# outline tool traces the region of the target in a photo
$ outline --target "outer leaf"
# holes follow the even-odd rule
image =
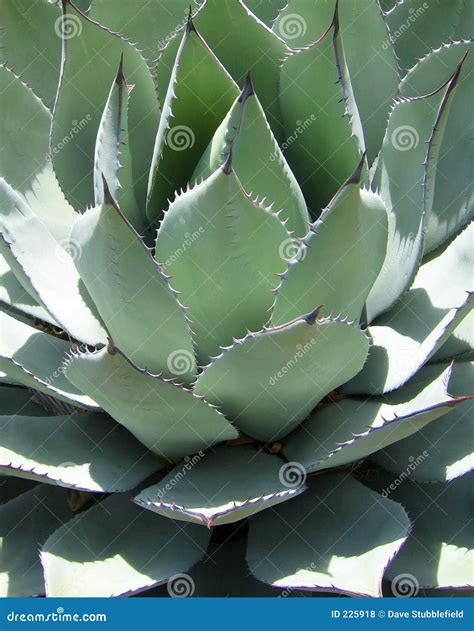
[[[143,207],[146,193],[147,177],[150,166],[154,135],[158,124],[159,110],[152,78],[145,61],[133,45],[87,18],[69,0],[65,0],[63,11],[63,68],[53,118],[51,146],[54,167],[61,185],[71,203],[78,209],[83,209],[92,202],[93,184],[93,160],[97,129],[118,62],[123,52],[128,81],[135,86],[130,98],[128,120],[130,132],[129,145],[134,158],[133,173],[137,203]],[[74,133],[75,127],[79,127],[79,133]],[[62,146],[58,153],[53,150]]]
[[[1,475],[0,478],[0,506],[26,492],[34,487],[36,483],[34,482],[18,478],[14,478],[9,476]]]
[[[38,553],[38,544],[42,544],[56,529],[68,521],[73,516],[67,505],[65,494],[63,490],[45,485],[39,485],[31,490],[8,502],[0,507],[0,549],[1,553],[0,570],[0,597],[22,597],[42,595],[45,591],[42,569]]]
[[[305,490],[303,481],[294,480],[294,484],[285,483],[284,470],[284,461],[277,456],[257,451],[254,447],[247,445],[218,447],[216,451],[199,454],[179,465],[157,484],[142,491],[135,499],[135,503],[165,516],[175,519],[203,524],[210,528],[215,525],[220,525],[237,521],[292,498]]]
[[[472,509],[473,496],[472,475],[467,475],[451,483],[417,484],[407,481],[393,493],[393,497],[404,505],[414,524],[413,532],[399,554],[388,568],[386,576],[395,583],[393,589],[397,590],[397,580],[402,575],[410,574],[416,591],[418,586],[444,588],[473,587],[472,571],[474,560],[473,530],[469,525]]]
[[[132,86],[128,86],[123,75],[123,59],[122,57],[117,75],[112,85],[99,127],[95,148],[94,177],[95,205],[100,205],[104,200],[104,194],[103,177],[108,181],[110,192],[122,209],[125,215],[132,225],[139,231],[144,231],[146,227],[145,213],[139,209],[134,192],[133,166],[129,140],[128,117],[129,93]]]
[[[334,473],[315,479],[307,492],[293,501],[261,514],[251,520],[247,557],[250,569],[257,578],[276,587],[283,587],[321,591],[335,591],[353,595],[381,596],[381,581],[385,567],[391,558],[399,549],[408,534],[410,524],[407,515],[400,505],[369,490],[345,473]]]
[[[139,236],[127,220],[111,196],[106,182],[104,204],[88,211],[75,221],[71,234],[71,242],[77,245],[82,254],[75,262],[83,281],[98,309],[111,337],[136,364],[153,372],[163,372],[168,376],[179,375],[184,382],[192,379],[195,373],[195,364],[191,336],[184,311],[169,285],[166,277]],[[173,358],[177,352],[187,358],[185,369],[177,373],[173,369]]]
[[[162,583],[179,573],[185,572],[204,555],[210,536],[208,530],[192,525],[178,525],[171,520],[159,517],[139,508],[130,501],[131,495],[117,493],[73,520],[66,527],[58,529],[46,542],[41,553],[41,560],[44,568],[47,595],[54,597],[80,596],[85,597],[105,597],[132,594]],[[107,528],[104,528],[104,516],[107,516]]]
[[[0,389],[0,413],[3,415],[13,415],[18,414],[32,416],[45,416],[46,414],[45,410],[40,406],[34,402],[32,392],[24,388],[16,387],[2,386]]]
[[[224,413],[245,433],[259,440],[268,441],[277,440],[287,434],[299,424],[322,398],[361,369],[368,352],[368,340],[359,328],[330,318],[317,320],[317,311],[282,326],[263,330],[258,333],[249,333],[243,340],[239,340],[208,366],[198,378],[195,388],[196,394],[204,396],[210,402],[219,405]]]
[[[150,65],[156,60],[159,51],[165,44],[168,37],[172,35],[185,24],[190,5],[200,3],[194,3],[187,0],[146,0],[137,7],[136,0],[121,0],[119,12],[117,9],[116,0],[93,0],[89,16],[102,25],[129,38],[139,46]]]
[[[149,449],[161,457],[168,459],[176,459],[209,447],[219,442],[236,438],[238,434],[226,419],[205,402],[197,398],[189,391],[158,376],[152,376],[133,367],[117,349],[110,348],[111,354],[107,349],[91,354],[76,355],[66,364],[65,373],[70,381],[84,392],[88,392],[96,398],[107,412],[133,434]]]
[[[322,208],[327,204],[347,178],[351,175],[360,159],[359,151],[365,150],[359,115],[355,104],[340,35],[337,13],[333,22],[320,39],[307,48],[296,51],[286,58],[281,70],[280,98],[284,128],[287,139],[287,155],[289,163],[301,183],[311,212],[317,216]]]
[[[430,94],[421,97],[405,98],[396,102],[391,112],[385,137],[371,186],[378,189],[388,211],[389,225],[388,247],[384,265],[367,301],[367,315],[369,323],[378,315],[392,307],[412,283],[423,254],[425,226],[432,206],[436,166],[438,162],[440,148],[461,69],[462,62],[447,83]]]
[[[426,367],[420,371],[415,379],[402,389],[383,397],[375,397],[364,401],[349,398],[335,403],[329,403],[313,413],[309,420],[285,441],[284,454],[289,460],[298,462],[309,471],[315,471],[343,465],[359,460],[389,445],[389,454],[391,449],[397,449],[397,445],[409,442],[433,428],[436,432],[442,421],[432,422],[445,414],[456,414],[460,413],[470,389],[464,388],[463,392],[457,392],[458,397],[451,397],[447,391],[451,373],[451,368],[440,365]],[[422,450],[409,453],[415,456],[421,454]],[[456,407],[456,412],[450,412]]]
[[[58,325],[51,316],[27,291],[17,278],[7,262],[4,256],[0,254],[0,302],[26,315],[43,321],[53,325]]]
[[[267,322],[269,310],[274,299],[273,292],[280,282],[276,274],[286,271],[287,263],[281,253],[286,243],[293,242],[280,218],[248,197],[231,167],[229,162],[203,183],[179,196],[171,205],[160,227],[156,245],[156,257],[173,278],[173,286],[182,293],[182,301],[190,309],[189,313],[196,339],[198,358],[201,363],[207,363],[210,356],[218,354],[221,346],[231,344],[234,336],[243,336],[248,329],[258,330]]]
[[[175,61],[171,78],[164,103],[162,115],[156,138],[151,169],[148,184],[147,214],[151,222],[161,217],[162,212],[175,191],[187,184],[199,159],[238,93],[238,87],[195,29],[193,23],[189,20]]]
[[[0,34],[0,62],[5,63],[14,69],[32,88],[48,108],[52,108],[56,91],[61,61],[61,44],[59,24],[60,14],[59,7],[47,2],[34,0],[0,0],[0,13],[2,17],[2,28]],[[2,106],[2,116],[4,111]]]
[[[51,122],[51,114],[47,108],[25,83],[6,67],[0,65],[0,108],[2,115],[0,122],[1,151],[0,156],[0,174],[21,196],[57,240],[61,242],[68,236],[74,214],[73,210],[67,203],[56,179],[49,154],[49,134]],[[41,5],[40,14],[43,9]]]
[[[245,4],[250,11],[263,22],[269,26],[270,26],[277,16],[279,11],[283,9],[286,3],[286,0],[244,0]]]
[[[25,416],[27,412],[19,411],[19,415],[7,416],[3,409],[0,418],[0,470],[4,473],[51,484],[95,492],[120,492],[132,489],[155,471],[160,469],[160,464],[120,426],[116,425],[103,415],[93,414],[74,414],[67,416],[41,417]]]
[[[409,437],[393,444],[374,455],[373,459],[386,469],[400,476],[404,471],[406,478],[407,472],[411,479],[423,482],[448,481],[463,475],[474,468],[474,457],[472,441],[474,426],[474,403],[470,401],[458,406],[441,420],[428,426]],[[474,392],[474,363],[460,362],[455,365],[453,376],[449,385],[450,393],[456,396]],[[416,462],[415,458],[420,454],[428,454]],[[433,370],[439,369],[437,365],[427,368]]]
[[[387,21],[401,69],[406,70],[414,65],[417,60],[441,43],[462,36],[459,30],[461,16],[465,7],[472,6],[469,0],[451,0],[447,3],[443,0],[432,0],[426,3],[419,0],[400,0],[387,15]]]
[[[312,225],[310,233],[303,241],[295,258],[290,261],[290,265],[278,291],[271,319],[272,325],[279,325],[309,310],[317,303],[325,304],[324,313],[340,313],[352,320],[359,320],[368,294],[380,271],[386,254],[388,229],[387,224],[387,211],[379,196],[371,192],[360,190],[360,178],[361,162],[360,167],[338,192],[320,218]]]
[[[398,72],[396,58],[389,40],[389,34],[377,1],[371,0],[339,0],[340,31],[349,74],[362,123],[370,163],[379,151],[382,142],[391,101],[398,91]],[[293,48],[309,45],[320,37],[330,22],[334,13],[336,4],[336,0],[291,0],[280,13],[272,28],[275,33],[281,37]]]
[[[64,341],[40,331],[0,311],[0,369],[6,372],[9,377],[26,386],[48,394],[63,401],[87,408],[97,408],[97,404],[87,396],[73,387],[65,377],[61,368],[61,363],[65,354],[69,349],[69,344]]]
[[[377,319],[369,329],[373,344],[368,361],[363,370],[346,388],[347,393],[380,393],[390,391],[404,384],[437,350],[472,309],[473,297],[471,290],[473,258],[472,240],[474,232],[474,223],[449,244],[441,254],[421,266],[410,290],[399,302],[395,308]]]
[[[462,359],[471,356],[474,350],[474,312],[470,312],[464,319],[453,331],[453,332],[439,349],[433,356],[430,361],[445,361],[454,359],[458,357]]]
[[[472,165],[474,161],[474,153],[471,140],[472,133],[471,104],[474,98],[474,76],[473,43],[457,43],[445,45],[432,52],[409,71],[400,86],[402,94],[409,96],[416,96],[434,89],[440,80],[446,80],[464,54],[471,51],[465,61],[450,111],[440,150],[434,192],[433,206],[427,218],[427,233],[425,239],[425,252],[431,251],[460,229],[474,215],[474,195],[472,183]]]
[[[32,288],[33,294],[48,311],[63,329],[76,339],[89,344],[96,344],[105,341],[105,333],[96,314],[90,298],[85,289],[74,264],[74,257],[80,257],[81,252],[72,244],[69,252],[66,248],[67,244],[59,244],[44,225],[23,200],[5,181],[0,178],[0,250],[10,264],[12,258],[17,266],[12,269],[23,284]]]
[[[207,178],[220,166],[224,163],[229,153],[229,147],[232,146],[232,165],[245,190],[260,198],[266,198],[267,202],[273,204],[275,210],[280,211],[283,218],[288,220],[288,228],[301,238],[308,232],[309,216],[301,190],[283,155],[266,119],[265,114],[255,93],[249,74],[242,92],[219,127],[194,172],[192,179]]]

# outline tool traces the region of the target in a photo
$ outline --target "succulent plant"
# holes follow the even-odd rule
[[[472,457],[472,152],[469,130],[474,77],[471,34],[465,32],[468,2],[437,2],[374,0],[203,0],[187,11],[188,0],[146,0],[138,10],[136,0],[49,3],[44,0],[1,0],[0,304],[0,596],[107,596],[133,594],[166,584],[170,595],[294,595],[303,592],[360,595],[415,595],[420,588],[465,588],[472,583],[472,533],[469,529]]]

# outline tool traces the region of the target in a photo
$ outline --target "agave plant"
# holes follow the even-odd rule
[[[146,0],[138,10],[136,0],[49,3],[44,0],[0,0],[2,23],[0,197],[0,406],[0,595],[103,596],[134,594],[166,583],[170,595],[291,595],[302,591],[365,595],[415,595],[420,588],[465,588],[472,583],[472,530],[468,530],[472,464],[472,226],[471,149],[468,131],[474,74],[466,23],[469,2],[443,2],[356,0],[206,0],[195,4],[187,17],[187,0]]]

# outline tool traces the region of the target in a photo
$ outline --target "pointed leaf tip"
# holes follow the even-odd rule
[[[123,52],[122,50],[120,58],[119,65],[115,81],[117,85],[122,86],[125,82],[125,78],[123,72]]]
[[[233,145],[231,144],[229,148],[229,152],[226,160],[222,167],[223,174],[224,173],[228,175],[232,173],[233,172],[232,163],[233,149]]]
[[[193,22],[192,10],[192,6],[190,3],[186,27],[186,33],[189,33],[193,31],[196,32],[196,29]]]
[[[367,150],[365,150],[362,155],[360,160],[357,166],[351,176],[346,180],[345,185],[356,184],[360,184],[362,172],[363,170],[367,154]]]
[[[117,205],[110,191],[110,189],[107,181],[103,173],[102,174],[102,180],[104,192],[103,199],[104,204],[112,205],[116,209]]]
[[[314,325],[319,316],[320,313],[322,309],[325,305],[321,304],[314,309],[314,310],[303,317],[304,320],[310,325]]]
[[[243,104],[249,97],[255,94],[253,83],[251,77],[251,72],[250,69],[246,75],[244,86],[240,95],[239,100],[238,98],[239,103]]]

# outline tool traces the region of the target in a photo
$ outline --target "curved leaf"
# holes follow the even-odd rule
[[[393,497],[405,507],[414,525],[413,531],[402,549],[388,568],[386,575],[393,583],[393,589],[396,593],[398,582],[402,580],[401,576],[411,575],[410,583],[414,586],[414,592],[420,587],[452,588],[473,586],[472,569],[474,562],[474,550],[473,531],[469,524],[472,517],[473,488],[471,474],[449,483],[416,484],[407,480],[393,492]]]
[[[65,365],[65,376],[78,388],[94,397],[115,420],[123,425],[141,442],[150,450],[163,458],[173,460],[209,447],[219,442],[236,438],[238,434],[228,421],[215,409],[195,396],[191,392],[159,376],[154,376],[137,369],[114,347],[91,354],[75,354]]]
[[[179,375],[182,380],[188,382],[195,375],[195,363],[191,337],[185,313],[162,270],[155,262],[150,252],[114,201],[104,180],[104,203],[78,217],[71,232],[71,243],[75,244],[81,254],[76,260],[76,266],[87,289],[94,301],[111,337],[135,363],[151,372],[162,372],[168,376]],[[187,366],[181,373],[173,371],[172,359],[177,352],[187,357]]]
[[[324,305],[323,313],[341,314],[351,320],[359,320],[368,294],[380,271],[386,254],[388,229],[387,224],[387,211],[379,196],[371,192],[360,189],[360,170],[357,170],[336,195],[321,216],[312,226],[309,235],[302,241],[296,257],[292,260],[278,290],[271,318],[272,325],[279,325],[311,309],[314,304],[320,303]]]
[[[280,282],[276,274],[286,271],[287,261],[281,256],[282,246],[292,241],[280,217],[248,197],[231,167],[229,162],[204,182],[180,196],[172,203],[163,220],[158,233],[155,256],[173,278],[173,286],[182,294],[181,299],[188,308],[200,363],[207,363],[210,356],[218,354],[221,346],[231,344],[234,336],[243,336],[248,329],[259,329],[268,321],[268,312],[274,299],[273,292]]]
[[[2,415],[13,415],[18,414],[32,416],[46,416],[46,411],[34,401],[32,392],[24,388],[4,386],[0,387],[0,410]]]
[[[148,186],[147,214],[151,223],[161,217],[162,213],[175,191],[187,184],[199,159],[238,93],[238,87],[196,30],[189,18],[175,61],[172,74],[163,107],[163,112],[156,138]]]
[[[381,596],[381,583],[384,570],[393,555],[398,551],[408,534],[410,525],[407,515],[400,505],[369,490],[346,473],[334,473],[319,477],[312,481],[308,491],[294,500],[252,518],[250,524],[247,558],[250,569],[257,578],[276,587],[340,592],[352,595]]]
[[[66,527],[58,529],[44,544],[41,554],[41,561],[44,567],[47,596],[54,597],[80,596],[85,597],[106,597],[132,594],[165,582],[170,578],[189,569],[204,555],[210,536],[208,530],[189,524],[183,525],[155,515],[134,505],[129,494],[115,494],[68,523]],[[103,528],[105,516],[107,520],[107,528]]]
[[[64,376],[61,364],[65,354],[71,346],[66,342],[42,332],[0,311],[0,369],[6,372],[9,377],[26,386],[77,406],[94,409],[98,407],[94,401],[72,386]]]
[[[472,166],[474,159],[472,136],[471,106],[474,96],[474,76],[473,43],[454,43],[445,45],[431,53],[410,70],[400,85],[401,93],[407,96],[416,96],[434,89],[439,81],[447,79],[466,52],[471,51],[464,63],[447,121],[446,128],[441,145],[434,188],[433,206],[427,218],[427,233],[425,239],[425,252],[429,252],[444,242],[474,216],[474,191],[472,183]]]
[[[0,420],[0,472],[56,485],[95,492],[122,492],[132,489],[155,471],[161,468],[161,464],[122,428],[103,415],[95,414],[74,414],[66,416],[38,417],[26,416],[27,412],[22,410],[12,416],[7,416],[3,408]]]
[[[354,170],[360,159],[359,151],[365,150],[359,115],[355,104],[340,35],[337,13],[332,23],[320,39],[306,48],[295,51],[285,59],[281,70],[280,99],[287,149],[286,153],[290,164],[302,186],[310,210],[316,217]]]
[[[435,172],[439,157],[439,152],[462,65],[462,61],[448,82],[430,94],[421,97],[403,98],[397,101],[392,110],[383,144],[371,186],[378,189],[388,211],[389,233],[387,253],[382,270],[369,295],[367,303],[368,322],[391,308],[409,287],[414,278],[423,254],[426,221],[431,211],[434,190]]]
[[[249,10],[264,23],[270,26],[277,16],[286,4],[288,0],[244,0],[244,3]]]
[[[8,502],[0,507],[0,597],[18,597],[43,595],[45,591],[43,573],[37,548],[58,528],[68,521],[72,516],[63,490],[46,485],[37,485],[36,487]]]
[[[382,451],[375,454],[372,459],[383,467],[399,476],[409,468],[411,479],[423,482],[448,481],[461,476],[474,469],[474,457],[472,441],[474,426],[474,402],[466,401],[447,414],[443,419],[426,427],[407,438],[394,443]],[[468,393],[474,393],[474,363],[460,362],[454,366],[453,376],[449,383],[449,392],[454,396],[463,396]],[[415,457],[420,454],[428,454],[423,458],[415,462]],[[437,365],[428,367],[430,370],[437,369]],[[411,462],[416,465],[410,467]]]
[[[224,163],[229,153],[229,147],[232,146],[232,166],[244,189],[254,197],[263,198],[277,211],[281,211],[281,217],[288,220],[288,228],[301,238],[308,232],[309,216],[301,190],[283,155],[266,119],[265,114],[255,93],[249,74],[242,92],[221,124],[195,170],[192,179],[207,178]]]
[[[319,320],[317,311],[281,326],[250,334],[227,349],[206,368],[197,379],[195,392],[220,407],[227,417],[234,421],[237,427],[246,434],[262,441],[274,441],[286,435],[302,421],[321,399],[360,370],[366,358],[368,350],[368,340],[359,328],[330,318]]]
[[[23,81],[6,67],[0,65],[0,108],[2,115],[0,122],[0,134],[2,146],[0,157],[0,174],[15,189],[57,240],[61,243],[68,236],[74,215],[74,211],[66,201],[56,179],[49,154],[49,134],[51,122],[51,113],[41,101]]]
[[[392,448],[397,450],[397,445],[413,441],[415,436],[422,435],[434,428],[435,433],[442,424],[442,421],[433,422],[441,416],[461,413],[466,397],[470,392],[469,387],[452,398],[448,393],[451,369],[441,365],[424,367],[414,379],[404,387],[383,397],[374,397],[364,401],[351,397],[334,403],[330,403],[315,411],[302,427],[297,429],[285,442],[283,453],[289,460],[298,462],[309,471],[315,471],[343,465],[360,460],[389,445],[388,454]],[[409,453],[415,456],[421,453],[423,449]],[[451,411],[456,407],[456,412]]]
[[[154,137],[158,123],[159,110],[152,77],[145,61],[133,45],[119,36],[105,29],[82,14],[70,1],[63,2],[63,19],[60,29],[63,35],[63,67],[53,117],[51,144],[53,164],[62,188],[75,209],[84,209],[93,199],[94,148],[102,111],[122,53],[128,81],[135,86],[130,98],[128,115],[130,151],[134,157],[133,174],[137,203],[143,208],[146,194],[147,176],[150,167]]]
[[[363,370],[352,382],[345,386],[346,392],[362,394],[388,392],[404,384],[442,345],[458,325],[471,311],[474,303],[472,289],[472,268],[474,264],[472,242],[474,231],[474,222],[437,256],[420,267],[411,288],[391,311],[378,318],[368,330],[373,340],[368,361]]]
[[[89,295],[85,290],[74,263],[74,258],[80,257],[80,253],[73,243],[69,248],[66,243],[58,243],[40,220],[26,203],[4,180],[0,178],[0,251],[6,257],[8,264],[13,259],[16,265],[13,270],[24,286],[33,288],[33,294],[48,311],[57,323],[74,338],[88,344],[97,344],[105,341],[105,332],[96,314]],[[17,266],[22,275],[17,275]]]
[[[249,445],[222,446],[211,452],[198,454],[178,465],[164,478],[158,483],[141,491],[134,501],[141,506],[168,517],[175,519],[203,524],[208,527],[235,522],[292,498],[305,490],[304,481],[298,480],[288,483],[284,475],[284,461],[277,456],[259,451]]]

